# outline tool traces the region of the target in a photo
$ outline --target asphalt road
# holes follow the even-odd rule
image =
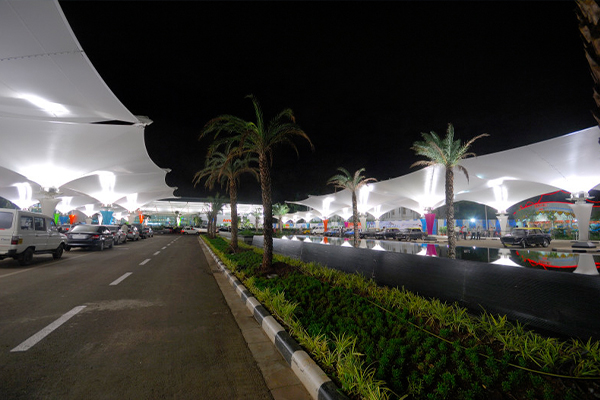
[[[0,399],[267,399],[271,397],[259,370],[219,289],[195,236],[160,235],[102,251],[73,250],[64,254],[63,259],[54,261],[50,255],[35,256],[32,266],[21,268],[15,260],[0,260]]]

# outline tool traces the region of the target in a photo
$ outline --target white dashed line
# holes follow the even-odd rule
[[[109,284],[109,286],[112,286],[117,285],[132,274],[131,272],[128,272],[116,280]]]
[[[144,265],[150,261],[150,259],[147,259],[145,260],[138,265]]]
[[[62,316],[58,319],[40,331],[29,338],[18,346],[11,350],[11,352],[22,352],[27,350],[32,347],[48,335],[82,310],[87,306],[79,306],[74,308],[70,311]]]
[[[152,255],[155,256],[159,254],[161,252],[159,251],[156,252]]]
[[[161,249],[161,250],[165,250],[167,247],[166,246]]]

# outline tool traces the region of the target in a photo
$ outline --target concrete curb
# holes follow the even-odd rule
[[[314,400],[343,400],[348,398],[340,392],[337,387],[323,371],[271,315],[228,269],[225,265],[202,239],[198,240],[205,246],[238,294],[268,337],[309,393]]]

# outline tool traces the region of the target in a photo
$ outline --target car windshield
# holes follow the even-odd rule
[[[73,227],[70,232],[73,233],[97,233],[99,230],[99,226],[95,225],[78,225],[74,227]]]
[[[513,229],[511,233],[512,236],[526,236],[527,234],[525,229]]]

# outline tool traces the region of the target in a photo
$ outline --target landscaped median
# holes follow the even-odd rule
[[[465,309],[433,299],[425,299],[401,289],[380,287],[358,275],[353,275],[275,255],[276,277],[271,270],[267,276],[259,273],[263,250],[245,246],[236,254],[230,254],[228,243],[223,238],[203,239],[222,262],[289,333],[294,340],[311,356],[343,392],[350,398],[381,399],[394,398],[435,399],[595,399],[600,393],[600,343],[544,337],[502,317],[483,312],[478,316],[469,315]]]

